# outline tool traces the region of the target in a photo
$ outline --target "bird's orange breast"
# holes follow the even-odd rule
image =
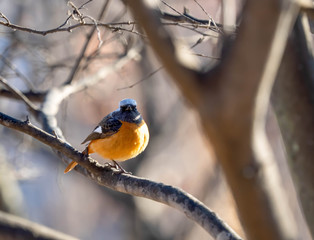
[[[138,125],[134,123],[123,122],[118,132],[111,136],[106,138],[94,140],[91,141],[88,147],[88,153],[97,153],[103,157],[109,159],[119,161],[124,161],[135,157],[143,151],[146,147],[148,143],[149,139],[149,132],[146,124],[144,120]]]

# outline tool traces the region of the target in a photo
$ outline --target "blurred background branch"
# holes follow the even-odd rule
[[[73,240],[78,239],[67,235],[48,228],[44,226],[27,220],[16,216],[5,213],[0,211],[0,234],[1,238],[6,240],[29,239],[35,239],[33,240],[39,239],[43,240],[48,239],[54,240],[52,239],[67,240]]]

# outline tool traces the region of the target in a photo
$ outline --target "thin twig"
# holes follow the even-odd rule
[[[96,25],[93,23],[79,23],[72,25],[68,27],[60,27],[54,28],[47,30],[38,30],[26,27],[25,27],[7,22],[0,21],[0,25],[2,25],[10,28],[14,30],[18,30],[30,33],[37,34],[45,36],[49,34],[60,32],[70,32],[75,29],[79,27],[93,27]],[[127,25],[132,25],[136,23],[131,21],[125,21],[127,22],[109,23],[105,23],[97,22],[97,26],[105,27],[115,31],[116,30],[124,30],[120,27],[116,27],[116,26]]]
[[[169,8],[171,9],[182,17],[188,20],[194,22],[192,23],[196,23],[196,21],[188,16],[184,14],[183,14],[179,11],[177,10],[166,2],[162,0],[160,1]]]
[[[37,107],[24,95],[21,91],[14,87],[9,84],[6,79],[4,79],[1,75],[0,78],[0,82],[10,91],[18,98],[22,100],[29,108],[32,112],[36,114],[39,111]]]
[[[59,26],[56,28],[59,29],[68,24],[68,23],[71,18],[75,18],[74,15],[78,13],[74,12],[76,11],[75,8],[76,8],[73,3],[68,2],[68,5],[70,5],[75,9],[71,12],[73,13],[69,13],[69,15],[67,19]],[[81,6],[77,8],[78,10],[82,9],[85,5],[92,1],[93,0],[91,0],[87,1],[88,2],[82,4]],[[73,4],[73,7],[72,5]]]
[[[221,60],[221,57],[208,56],[203,54],[197,53],[192,53],[193,55],[205,58],[207,58],[215,60]]]
[[[220,31],[218,32],[223,33],[219,27],[218,27],[216,23],[206,10],[204,8],[197,0],[194,0],[194,1],[202,10],[207,16],[209,18],[210,22],[209,26],[214,25],[216,27],[217,31]]]
[[[9,19],[2,13],[0,11],[0,18],[2,18],[8,23],[10,23]]]
[[[118,90],[118,91],[127,89],[132,88],[142,82],[148,79],[155,74],[164,68],[163,66],[162,66],[158,68],[147,75],[143,78],[136,82],[128,86],[116,89]]]
[[[16,75],[18,77],[25,82],[26,85],[32,90],[34,90],[34,87],[32,82],[21,72],[16,68],[16,66],[9,61],[6,57],[1,54],[0,53],[0,57],[4,64],[8,66]]]
[[[95,27],[95,22],[89,23],[83,22],[79,22],[76,24],[66,27],[64,27],[68,22],[71,17],[70,15],[63,24],[55,28],[50,29],[46,30],[38,30],[26,27],[11,23],[7,17],[0,12],[0,18],[2,18],[6,21],[0,21],[0,25],[8,27],[12,29],[45,36],[49,34],[60,32],[71,32],[75,29],[81,27]],[[192,24],[191,27],[196,27],[200,28],[204,27],[208,28],[208,25],[212,25],[210,26],[212,31],[217,31],[217,29],[211,27],[216,27],[210,21],[196,18],[186,13],[183,14],[177,11],[179,15],[175,15],[164,12],[161,12],[161,17],[166,20],[172,21],[174,24],[173,25],[177,25],[178,22],[183,22]],[[120,22],[104,23],[96,21],[96,25],[99,27],[105,27],[114,31],[120,31],[118,30],[127,31],[138,35],[143,36],[142,34],[137,32],[132,29],[131,30],[120,27],[126,25],[131,25],[133,26],[137,23],[133,21]],[[219,29],[221,26],[221,24],[216,23],[216,25]],[[87,18],[91,19],[91,17],[83,16],[84,19]],[[163,23],[166,25],[170,25],[172,24],[167,23]]]
[[[197,29],[204,28],[208,29],[208,27],[206,27],[203,25],[198,25],[187,23],[174,22],[172,23],[163,23],[163,25],[174,26],[178,26],[189,30],[199,34],[203,36],[215,38],[216,38],[220,37],[217,35],[213,35],[211,32],[210,34],[207,32],[203,32]],[[215,32],[213,28],[211,26],[210,30]]]

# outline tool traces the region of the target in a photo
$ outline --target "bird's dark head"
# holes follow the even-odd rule
[[[120,109],[119,114],[119,120],[138,124],[142,122],[142,117],[138,111],[137,108],[137,104],[135,100],[133,99],[125,99],[121,100],[119,105]]]
[[[121,100],[119,105],[120,109],[122,112],[125,111],[130,111],[137,110],[137,104],[135,100],[133,99],[124,99],[122,100]]]

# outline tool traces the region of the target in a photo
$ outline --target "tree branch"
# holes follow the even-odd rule
[[[78,239],[47,227],[27,220],[10,214],[5,213],[0,211],[0,238],[2,239],[11,240],[22,239],[45,240],[75,240]]]
[[[28,121],[20,121],[4,114],[0,112],[0,124],[19,131],[29,135],[58,151],[77,162],[84,167],[79,167],[78,171],[87,176],[99,184],[117,191],[129,194],[136,196],[143,197],[165,204],[174,208],[185,214],[189,218],[201,226],[215,239],[240,239],[229,226],[221,220],[208,208],[202,203],[192,196],[180,189],[167,185],[161,183],[157,183],[147,179],[136,177],[131,175],[119,174],[114,173],[109,166],[101,166],[90,158],[86,158],[82,153],[75,149],[69,144],[53,135],[49,134],[34,126]]]
[[[44,36],[55,33],[62,32],[71,32],[76,29],[82,27],[90,27],[95,28],[95,24],[99,27],[104,27],[113,31],[117,31],[122,30],[132,32],[138,34],[140,34],[136,32],[122,27],[123,26],[129,26],[133,27],[137,22],[131,21],[118,22],[104,23],[99,21],[89,22],[79,22],[70,26],[64,26],[67,24],[70,17],[62,24],[60,26],[46,30],[39,30],[28,27],[21,26],[10,22],[8,18],[4,14],[0,12],[0,18],[4,19],[4,21],[0,21],[0,25],[5,26],[13,30],[17,30],[30,33]],[[218,23],[214,24],[212,21],[201,19],[195,17],[186,12],[180,15],[175,15],[165,12],[161,12],[161,17],[165,20],[172,21],[174,24],[179,23],[187,23],[194,24],[190,27],[200,27],[198,28],[205,27],[213,31],[217,31],[217,27],[221,29],[222,25]],[[91,19],[92,18],[83,15],[83,18]]]
[[[22,92],[22,94],[25,96],[30,100],[34,102],[42,102],[47,93],[48,92],[39,92],[30,91],[26,92]],[[13,99],[20,100],[20,97],[14,94],[10,91],[5,89],[0,89],[0,97],[3,97]]]
[[[37,114],[38,110],[38,109],[23,93],[14,87],[9,84],[1,75],[0,78],[0,82],[17,98],[23,101],[28,107],[33,114]]]
[[[0,21],[0,25],[2,25],[12,29],[39,35],[46,36],[46,35],[55,33],[60,32],[71,32],[75,29],[81,27],[95,27],[95,23],[88,23],[82,22],[66,27],[58,27],[46,30],[38,30],[27,27],[26,27],[11,23],[10,21]],[[114,31],[121,30],[121,25],[133,26],[135,23],[130,21],[125,22],[111,23],[105,23],[97,22],[96,20],[97,26],[101,27],[105,27]],[[0,11],[0,18],[4,18],[4,16]]]
[[[314,163],[313,159],[314,153],[314,101],[313,97],[314,87],[314,64],[312,44],[312,36],[309,31],[306,15],[302,14],[298,18],[292,36],[289,40],[273,91],[272,96],[272,101],[281,132],[287,155],[288,163],[290,167],[300,202],[302,206],[305,218],[313,238],[314,236],[314,209],[312,204],[314,201]]]

